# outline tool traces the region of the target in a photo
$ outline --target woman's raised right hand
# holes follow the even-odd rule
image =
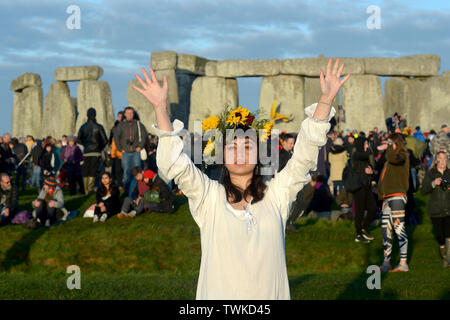
[[[151,79],[146,70],[142,67],[142,71],[147,81],[142,80],[140,76],[137,73],[136,76],[137,80],[139,81],[143,88],[142,89],[134,85],[133,86],[134,89],[142,94],[155,108],[155,112],[162,110],[167,111],[168,84],[166,76],[164,76],[163,81],[163,86],[161,87],[158,82],[156,78],[155,74],[152,68],[149,68],[151,75]]]

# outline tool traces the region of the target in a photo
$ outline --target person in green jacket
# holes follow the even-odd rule
[[[405,211],[407,200],[407,192],[409,188],[409,157],[403,137],[399,134],[392,134],[388,140],[388,144],[380,146],[378,150],[386,150],[386,161],[380,176],[378,186],[378,191],[379,199],[383,200],[382,211],[382,229],[384,253],[384,261],[380,269],[383,271],[391,271],[395,272],[404,271],[409,271],[407,260],[408,238],[405,226]],[[399,242],[400,252],[400,264],[392,270],[390,265],[393,243],[393,231],[395,231]]]
[[[450,170],[447,166],[448,162],[448,155],[444,150],[437,153],[431,169],[427,173],[422,184],[421,193],[424,194],[430,194],[428,205],[428,213],[431,219],[434,229],[436,233],[444,269],[445,268],[450,267]]]

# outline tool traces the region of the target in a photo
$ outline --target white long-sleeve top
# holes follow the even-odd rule
[[[326,135],[330,128],[329,120],[335,115],[335,109],[331,109],[328,120],[322,121],[313,120],[312,116],[317,106],[317,102],[305,109],[307,117],[302,123],[292,156],[283,170],[277,173],[267,184],[267,188],[263,199],[255,204],[250,203],[245,210],[235,210],[227,201],[225,189],[219,182],[210,179],[192,163],[191,159],[183,151],[183,142],[177,134],[183,129],[183,123],[176,119],[173,123],[174,131],[163,131],[152,125],[159,138],[156,160],[160,175],[165,180],[173,179],[188,199],[190,211],[201,232],[201,262],[196,299],[217,299],[221,300],[242,299],[254,300],[279,299],[290,299],[290,295],[285,254],[285,228],[291,206],[297,194],[311,180],[309,172],[316,169],[319,147],[326,143]]]

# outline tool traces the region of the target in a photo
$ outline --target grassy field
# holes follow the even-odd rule
[[[174,215],[145,214],[130,220],[119,220],[115,217],[102,224],[93,224],[91,219],[82,218],[81,214],[94,202],[95,196],[85,197],[80,196],[72,197],[66,195],[66,208],[71,210],[77,209],[79,213],[77,217],[59,226],[30,230],[20,226],[7,226],[0,229],[0,299],[194,299],[200,262],[200,233],[189,213],[186,197],[176,196],[177,211]],[[418,209],[421,213],[421,225],[408,227],[410,272],[382,274],[381,290],[369,290],[365,284],[370,275],[365,272],[369,265],[379,265],[382,260],[381,228],[377,227],[370,231],[376,238],[370,245],[354,243],[354,227],[349,221],[340,221],[334,224],[326,220],[300,219],[297,224],[302,232],[286,234],[287,263],[292,299],[450,299],[450,270],[443,270],[430,220],[425,213],[427,198],[417,195]],[[77,264],[81,270],[81,290],[68,290],[66,284],[67,277],[66,267]],[[34,189],[21,196],[21,209],[30,209],[30,204],[36,195]],[[395,248],[393,264],[398,261],[398,247]]]

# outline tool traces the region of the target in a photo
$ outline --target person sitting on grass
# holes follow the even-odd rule
[[[0,176],[0,226],[2,226],[10,223],[14,216],[17,210],[18,206],[18,195],[17,186],[11,186],[11,180],[8,174],[2,173]]]
[[[33,214],[34,217],[39,224],[48,227],[56,221],[60,217],[64,216],[63,208],[64,204],[64,197],[63,192],[57,184],[55,177],[49,175],[44,181],[44,185],[37,199],[32,202],[32,207],[36,210]]]
[[[133,167],[131,171],[136,181],[135,188],[137,187],[137,198],[132,197],[135,192],[130,192],[130,196],[126,197],[123,203],[121,211],[118,215],[118,219],[128,218],[132,218],[140,214],[144,211],[144,193],[150,189],[149,185],[144,181],[144,175],[141,167],[137,166]]]
[[[144,210],[150,212],[171,213],[175,212],[174,201],[174,195],[167,185],[156,173],[149,169],[143,172],[144,178],[144,182],[149,186],[149,190],[145,191],[144,196],[145,203],[144,204]]]
[[[120,193],[118,188],[113,182],[111,174],[107,172],[102,174],[100,184],[96,192],[96,197],[97,203],[95,209],[93,220],[94,223],[99,222],[97,221],[105,222],[107,219],[116,214],[120,211],[120,198],[119,200]]]

